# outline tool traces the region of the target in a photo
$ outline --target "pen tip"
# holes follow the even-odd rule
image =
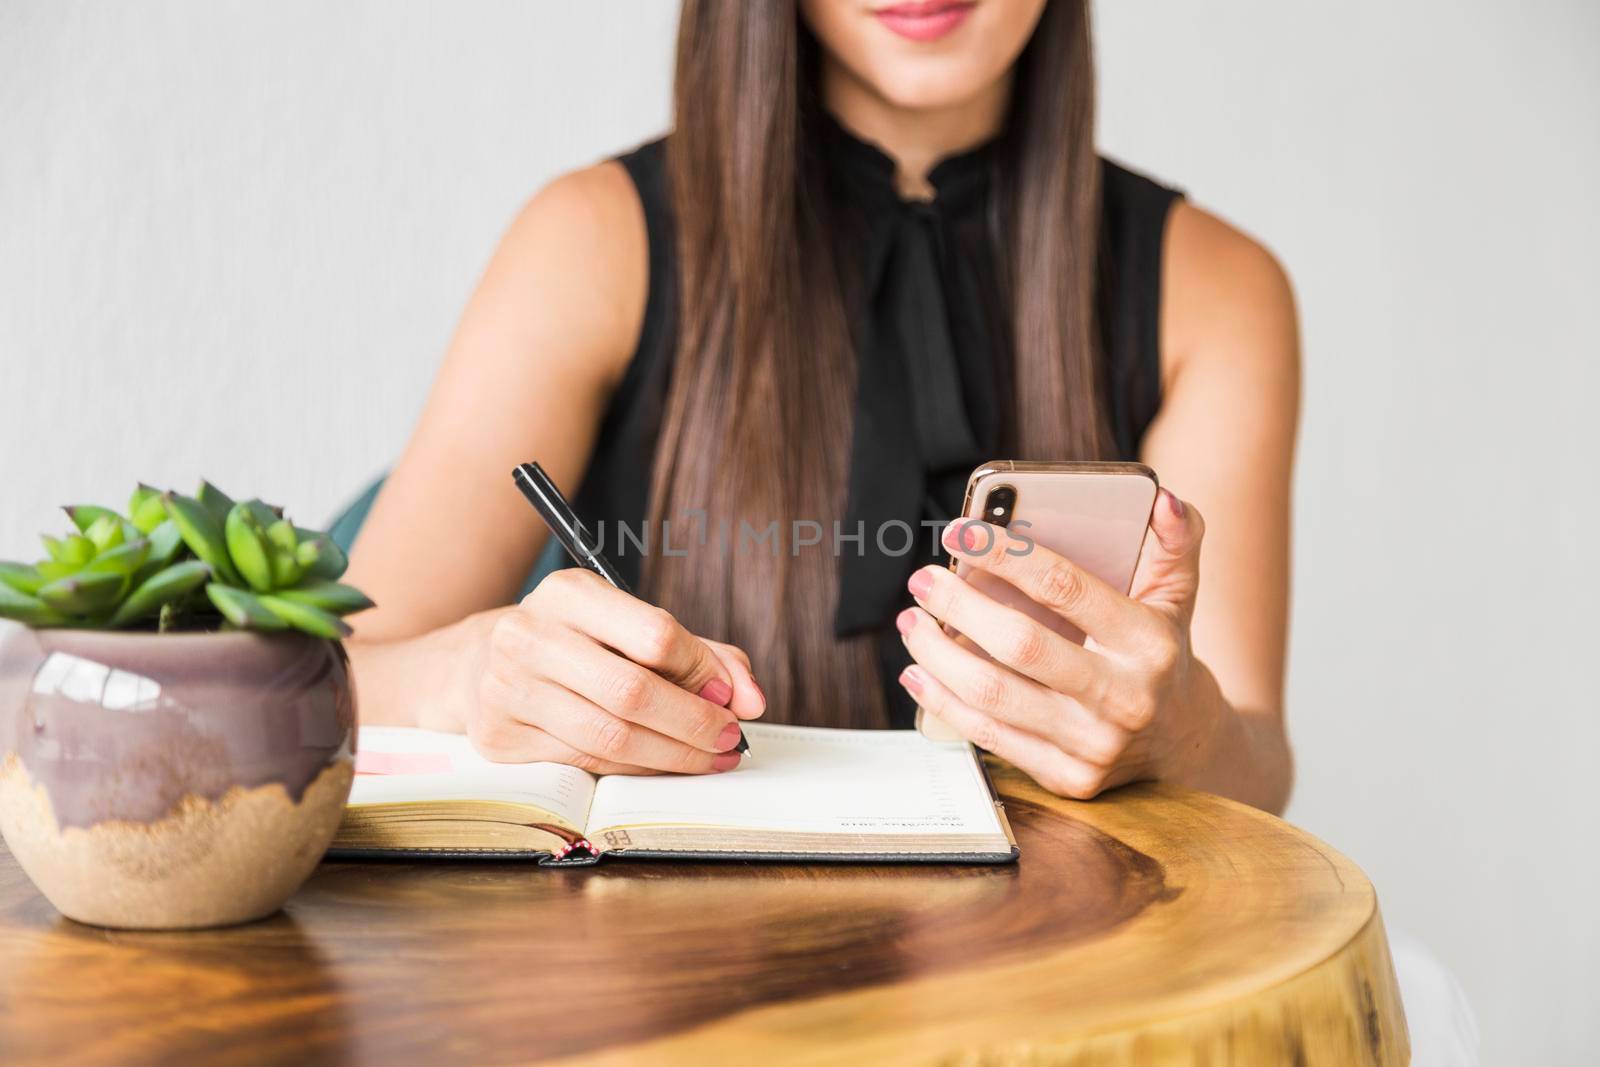
[[[748,742],[741,731],[739,739],[733,751],[747,756],[750,750]]]

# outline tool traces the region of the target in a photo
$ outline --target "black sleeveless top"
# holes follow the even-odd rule
[[[888,155],[829,121],[822,141],[831,201],[849,212],[857,293],[847,305],[859,372],[844,532],[867,531],[860,542],[845,540],[840,555],[835,635],[876,634],[892,726],[911,726],[915,707],[894,678],[909,661],[892,621],[911,601],[905,583],[913,571],[939,557],[933,527],[959,515],[968,475],[980,462],[1002,457],[1001,417],[1008,360],[996,356],[1006,334],[990,220],[993,149],[988,145],[941,161],[927,176],[937,195],[929,202],[902,201],[895,188],[895,164]],[[648,512],[649,486],[676,346],[678,272],[663,139],[619,157],[638,190],[647,227],[649,287],[638,346],[605,414],[575,508],[597,531],[608,555],[631,583],[639,581],[643,554],[620,531],[642,531]],[[1158,325],[1162,244],[1166,215],[1179,193],[1103,159],[1101,245],[1098,285],[1109,423],[1116,451],[1123,459],[1136,459],[1142,437],[1160,405]]]

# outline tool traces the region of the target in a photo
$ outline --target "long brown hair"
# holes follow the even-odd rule
[[[876,653],[870,636],[840,641],[832,635],[837,581],[834,553],[816,549],[791,554],[787,537],[793,519],[830,523],[844,514],[856,368],[835,252],[838,243],[815,139],[820,98],[818,47],[791,1],[683,0],[675,81],[676,126],[667,148],[679,253],[678,345],[652,481],[651,529],[670,519],[676,545],[689,515],[734,534],[729,544],[739,549],[741,522],[759,533],[776,519],[784,536],[778,552],[698,549],[682,557],[653,551],[646,562],[647,591],[697,633],[744,647],[769,698],[769,719],[818,725],[873,726],[886,724]],[[1094,146],[1092,58],[1087,0],[1050,0],[1014,72],[1007,128],[1000,141],[995,223],[1004,263],[1001,281],[1011,312],[1004,345],[1012,396],[1008,446],[1031,458],[1095,457],[1107,451],[1095,307],[1100,172]]]

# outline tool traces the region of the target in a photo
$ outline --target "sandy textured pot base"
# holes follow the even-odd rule
[[[216,801],[186,795],[168,815],[149,824],[114,819],[87,827],[59,827],[46,790],[34,784],[21,760],[13,752],[0,763],[0,830],[20,865],[54,907],[69,918],[92,925],[136,929],[175,929],[231,925],[274,913],[315,868],[339,824],[352,781],[353,765],[349,759],[337,760],[318,773],[297,805],[280,784],[230,789]]]

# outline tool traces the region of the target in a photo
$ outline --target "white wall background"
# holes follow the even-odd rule
[[[1301,774],[1291,817],[1350,853],[1375,879],[1390,924],[1420,933],[1465,982],[1485,1027],[1485,1063],[1578,1063],[1593,1055],[1600,944],[1593,904],[1600,868],[1592,763],[1600,749],[1596,556],[1599,365],[1600,8],[1591,2],[1211,3],[1099,3],[1103,141],[1108,151],[1170,180],[1274,246],[1297,280],[1305,332],[1306,408],[1298,490],[1296,601],[1291,706]],[[0,24],[0,556],[30,555],[55,503],[120,500],[135,479],[186,486],[203,473],[231,489],[287,502],[301,519],[320,522],[399,450],[458,312],[499,232],[521,201],[553,174],[624,148],[665,127],[675,5],[668,0],[571,4],[84,3],[3,0]]]

